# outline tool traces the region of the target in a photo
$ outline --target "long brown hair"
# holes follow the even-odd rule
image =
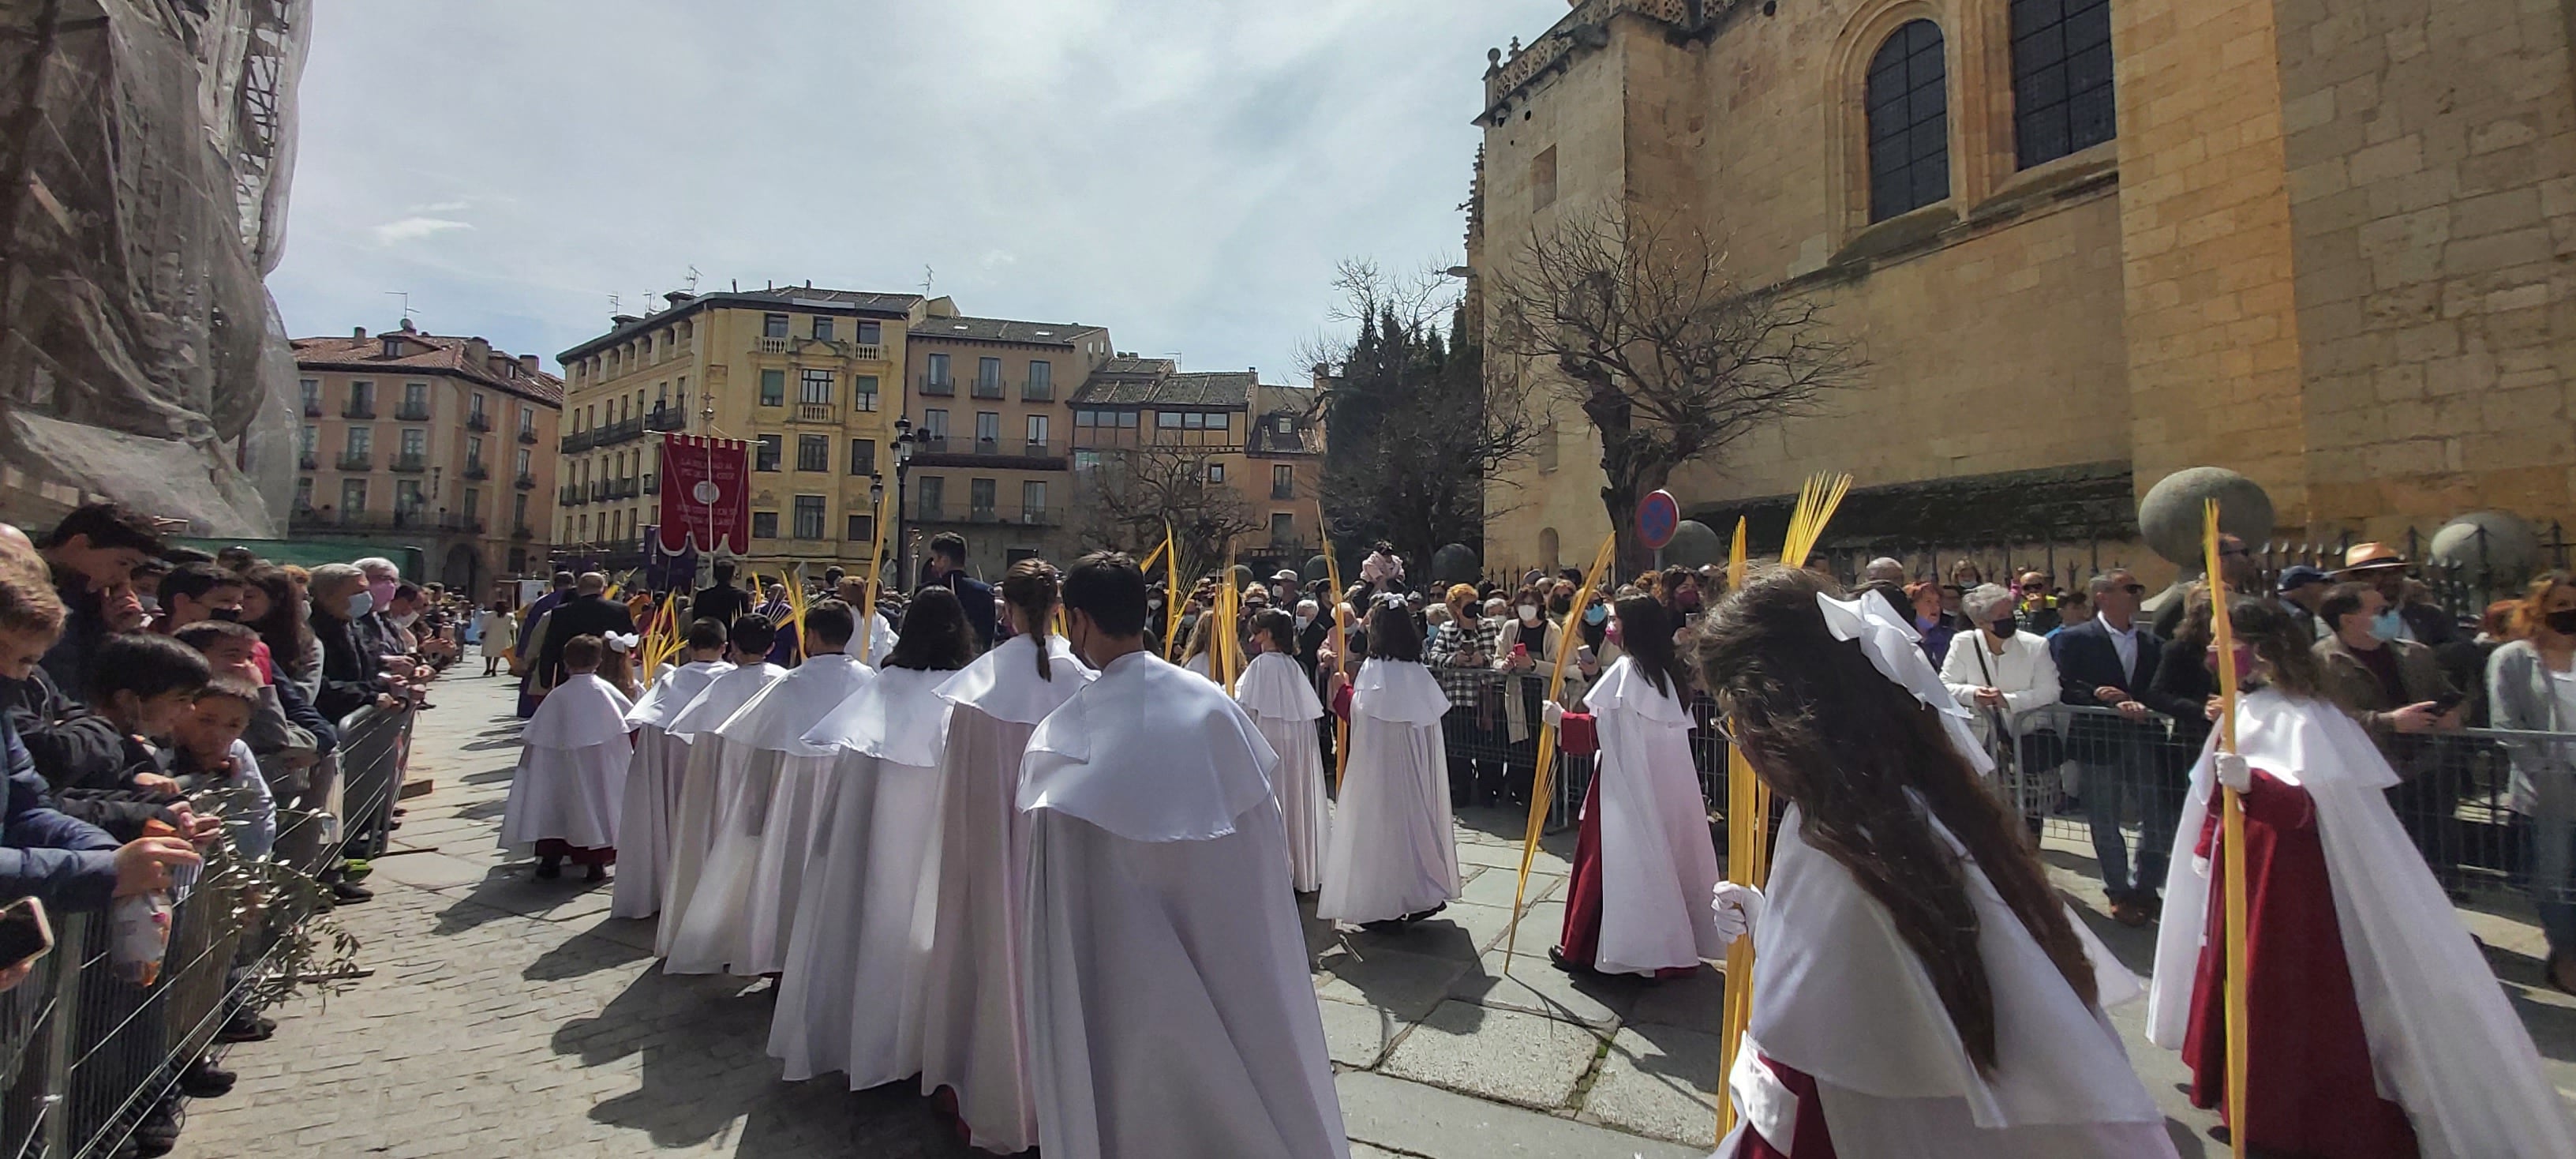
[[[1922,814],[1924,809],[1955,837],[2076,993],[2090,1006],[2099,1000],[2094,971],[2037,858],[2021,839],[2020,828],[1953,746],[1936,713],[1879,673],[1857,643],[1829,634],[1815,599],[1827,582],[1804,570],[1766,565],[1706,616],[1694,645],[1702,680],[1732,720],[1735,739],[1764,781],[1800,807],[1802,839],[1847,869],[1883,908],[1926,972],[1979,1073],[1992,1073],[1998,1056],[1995,1004],[1965,866]]]
[[[2230,601],[2229,622],[2235,641],[2251,648],[2270,668],[2268,683],[2283,693],[2302,698],[2324,701],[2330,699],[2323,665],[2308,643],[2305,632],[2298,628],[2286,612],[2260,600],[2247,598]]]
[[[1051,682],[1052,676],[1048,645],[1051,629],[1051,616],[1059,598],[1059,581],[1056,568],[1040,559],[1025,558],[1011,565],[1000,587],[1000,592],[1005,602],[1022,613],[1031,625],[1028,631],[1036,646],[1036,670],[1041,679]]]
[[[1613,604],[1621,629],[1621,646],[1658,691],[1686,701],[1690,695],[1692,675],[1688,664],[1680,655],[1674,640],[1676,616],[1655,597],[1640,594],[1620,598]]]

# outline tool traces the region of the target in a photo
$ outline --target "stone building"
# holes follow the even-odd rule
[[[2576,517],[2576,270],[2576,89],[2563,10],[2498,0],[2326,4],[2320,0],[2229,0],[2193,9],[2165,0],[1910,0],[1578,0],[1556,26],[1490,61],[1469,233],[1470,266],[1490,275],[1564,214],[1608,210],[1694,227],[1720,239],[1744,282],[1813,293],[1869,362],[1860,382],[1821,414],[1768,428],[1672,480],[1687,512],[1726,527],[1739,512],[1775,524],[1805,474],[1848,469],[1858,485],[1829,539],[1854,549],[2132,539],[2136,497],[2172,470],[2204,463],[2241,470],[2269,491],[2283,540],[2391,537],[2476,507],[2506,510],[2540,522]],[[1605,531],[1598,444],[1574,408],[1559,403],[1549,443],[1489,497],[1488,554],[1506,564],[1577,558]]]
[[[943,297],[910,332],[907,362],[914,444],[904,494],[907,541],[953,531],[967,539],[970,572],[995,580],[1017,559],[1033,555],[1064,563],[1077,554],[1068,523],[1072,492],[1068,447],[1070,429],[1069,396],[1114,353],[1107,329],[1075,323],[1027,322],[959,316]]]
[[[434,580],[482,598],[494,580],[535,575],[546,569],[554,509],[555,443],[562,402],[562,380],[539,369],[537,354],[508,355],[478,337],[448,337],[417,332],[407,318],[399,328],[372,337],[361,327],[347,336],[293,339],[301,402],[299,458],[288,532],[294,539],[354,536],[415,540],[424,550]]]
[[[1118,480],[1121,459],[1151,471],[1185,470],[1233,492],[1232,514],[1254,529],[1235,540],[1239,561],[1264,568],[1300,568],[1319,550],[1318,507],[1324,428],[1317,388],[1260,384],[1257,372],[1180,372],[1172,360],[1121,355],[1098,368],[1072,398],[1071,446],[1078,488],[1095,477]]]

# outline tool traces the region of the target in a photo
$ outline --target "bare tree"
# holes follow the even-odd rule
[[[1494,304],[1492,344],[1500,354],[1554,367],[1561,396],[1578,406],[1602,439],[1605,509],[1619,536],[1623,572],[1647,562],[1632,527],[1637,504],[1685,464],[1713,456],[1752,432],[1783,419],[1820,412],[1830,392],[1855,384],[1863,364],[1852,344],[1833,335],[1818,301],[1802,293],[1742,286],[1726,268],[1724,252],[1699,230],[1638,222],[1616,213],[1573,214],[1528,241],[1487,285]]]
[[[1184,582],[1222,566],[1228,544],[1263,527],[1241,491],[1229,481],[1209,481],[1209,464],[1233,449],[1148,443],[1134,448],[1101,450],[1101,463],[1078,474],[1075,495],[1084,512],[1083,534],[1088,542],[1114,545],[1141,558],[1163,542],[1167,525],[1174,537]]]
[[[1488,375],[1482,350],[1460,323],[1461,300],[1444,272],[1431,269],[1410,277],[1390,277],[1369,261],[1347,260],[1339,265],[1335,285],[1343,296],[1330,318],[1354,330],[1320,340],[1311,349],[1312,361],[1340,369],[1322,401],[1327,415],[1322,498],[1338,546],[1354,552],[1382,539],[1426,569],[1432,553],[1449,542],[1481,543],[1488,484],[1532,449],[1537,432],[1520,377]]]

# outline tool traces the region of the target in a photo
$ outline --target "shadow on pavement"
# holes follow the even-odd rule
[[[593,926],[545,951],[522,972],[522,977],[530,981],[556,981],[582,977],[600,971],[626,965],[652,957],[649,944],[639,947],[627,940],[614,937],[601,926]]]

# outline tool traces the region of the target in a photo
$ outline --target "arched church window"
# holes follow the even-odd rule
[[[2112,139],[2115,134],[2113,67],[2108,0],[2012,0],[2010,11],[2018,168],[2028,169]]]
[[[1870,221],[1881,221],[1948,198],[1950,190],[1947,145],[1946,69],[1941,31],[1929,20],[1913,20],[1892,32],[1871,61],[1865,87],[1870,179]]]

